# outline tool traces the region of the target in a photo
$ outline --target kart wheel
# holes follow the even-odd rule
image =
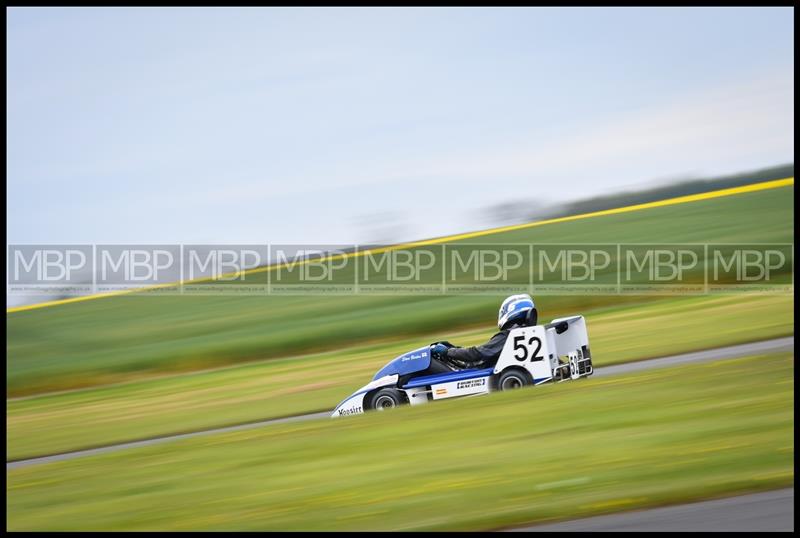
[[[371,395],[370,399],[369,408],[380,411],[397,407],[405,403],[405,397],[398,389],[388,388],[383,388]]]
[[[502,391],[515,389],[534,384],[529,372],[519,369],[508,369],[500,374],[496,384],[498,390]]]

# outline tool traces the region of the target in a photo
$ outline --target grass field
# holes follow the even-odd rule
[[[7,395],[18,396],[79,387],[96,386],[150,376],[335,349],[440,332],[450,334],[455,330],[492,326],[497,306],[506,294],[495,295],[286,297],[122,296],[7,314]],[[793,187],[782,188],[636,212],[555,224],[481,237],[481,242],[509,243],[688,242],[793,242]],[[584,295],[570,297],[536,296],[538,307],[553,316],[642,301],[642,297]]]
[[[349,418],[274,425],[258,429],[172,442],[160,445],[7,471],[7,530],[467,530],[491,529],[647,507],[789,486],[794,478],[793,362],[791,354],[776,354],[564,383]]]
[[[176,433],[329,409],[368,380],[388,360],[421,344],[419,339],[356,347],[340,351],[289,359],[277,359],[206,372],[174,376],[11,401],[7,401],[7,459],[17,459]],[[588,322],[595,364],[599,366],[793,334],[792,297],[782,296],[669,298],[636,306],[609,308],[586,314]],[[449,339],[460,345],[473,345],[483,341],[493,332],[488,329],[467,331],[457,335],[444,333],[430,335],[421,342]],[[325,376],[319,376],[320,362],[325,363]]]

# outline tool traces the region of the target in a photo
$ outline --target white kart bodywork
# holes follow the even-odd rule
[[[394,387],[404,392],[411,405],[420,405],[432,400],[483,394],[498,390],[494,385],[501,374],[510,369],[524,370],[529,373],[535,385],[550,382],[589,376],[593,373],[586,322],[582,315],[554,319],[549,324],[518,328],[510,331],[500,356],[494,368],[479,370],[466,370],[414,378],[403,386],[397,386],[399,375],[388,375],[375,380],[358,390],[338,405],[332,413],[333,417],[360,414],[365,411],[364,397],[372,391],[384,387]]]
[[[559,357],[565,360],[569,368],[568,373],[571,380],[591,375],[591,360],[588,354],[589,343],[585,320],[582,315],[555,319],[548,324],[515,329],[510,332],[500,357],[494,369],[494,373],[498,374],[510,367],[522,367],[530,373],[536,385],[553,380],[557,375],[559,369],[567,370],[559,362]],[[564,322],[568,329],[559,334],[556,329]],[[588,367],[588,371],[583,370],[582,366]]]

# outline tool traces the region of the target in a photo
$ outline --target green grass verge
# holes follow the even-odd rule
[[[7,394],[15,396],[112,383],[168,372],[187,371],[338,348],[388,338],[403,338],[475,326],[490,327],[503,293],[495,295],[296,297],[122,296],[7,314]],[[726,242],[747,243],[793,243],[793,187],[783,188],[648,210],[543,226],[480,237],[479,242],[512,243]],[[536,298],[540,309],[552,316],[639,301],[643,298],[616,296],[588,296],[560,297],[543,295]]]
[[[155,379],[7,402],[7,459],[18,459],[177,433],[333,408],[339,401],[370,380],[375,371],[395,356],[428,342],[446,338],[460,345],[474,345],[484,341],[494,332],[488,327],[459,334],[441,332],[424,338],[356,347],[326,354],[248,364],[220,370]],[[599,366],[793,334],[792,296],[725,296],[667,299],[642,305],[618,307],[586,313],[595,364]]]
[[[791,354],[778,354],[584,380],[346,418],[276,425],[253,430],[211,436],[7,471],[7,530],[463,530],[491,529],[634,509],[789,486],[794,477],[793,362]]]

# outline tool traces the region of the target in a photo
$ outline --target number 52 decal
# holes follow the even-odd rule
[[[514,356],[518,361],[523,362],[527,360],[529,355],[529,346],[535,346],[535,347],[530,355],[531,362],[539,361],[544,359],[544,356],[538,356],[542,346],[542,342],[540,338],[536,336],[532,336],[524,343],[525,336],[514,336],[513,342],[515,351],[517,351]]]

